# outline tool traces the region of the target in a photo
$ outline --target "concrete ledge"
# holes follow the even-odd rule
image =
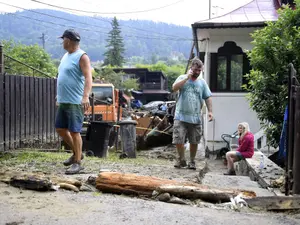
[[[271,181],[275,180],[284,175],[284,170],[273,162],[261,152],[259,151],[258,151],[254,153],[253,157],[249,159],[245,159],[249,169],[249,176],[251,180],[256,180],[262,187],[266,188],[268,187],[272,187]],[[261,156],[262,154],[264,158],[264,168],[262,169],[259,168],[260,164]]]

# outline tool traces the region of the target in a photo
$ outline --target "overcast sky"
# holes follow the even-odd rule
[[[171,23],[178,25],[190,26],[193,23],[202,20],[208,19],[209,13],[209,0],[132,0],[62,0],[37,0],[40,2],[51,4],[56,6],[92,12],[99,12],[97,15],[105,17],[111,17],[115,16],[119,19],[133,19],[148,20]],[[211,0],[211,8],[212,16],[221,15],[233,10],[251,1],[252,0]],[[0,12],[13,12],[21,9],[18,9],[1,4],[1,2],[29,9],[44,8],[59,10],[58,8],[54,8],[34,1],[35,0],[0,0]],[[88,15],[92,16],[96,13],[92,13],[72,12],[81,15]],[[130,12],[136,12],[138,11],[144,11],[139,13],[127,13]],[[114,12],[117,14],[105,14]]]

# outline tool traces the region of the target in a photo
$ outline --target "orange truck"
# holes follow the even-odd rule
[[[95,121],[105,121],[114,123],[117,122],[120,97],[120,93],[118,89],[115,89],[114,85],[109,83],[93,83],[91,92],[94,97],[94,113]],[[91,99],[91,105],[89,109],[85,114],[84,120],[85,122],[92,121],[92,97]],[[122,107],[120,105],[119,120],[121,120],[122,111]]]

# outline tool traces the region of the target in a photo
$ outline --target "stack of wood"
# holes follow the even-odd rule
[[[137,123],[136,129],[137,143],[137,148],[139,149],[143,149],[153,147],[163,146],[166,145],[171,144],[172,140],[172,130],[172,126],[169,122],[167,117],[161,118],[157,116],[152,116],[150,113],[146,112],[145,113],[139,112],[140,113],[133,114],[131,115],[131,119],[136,121]]]

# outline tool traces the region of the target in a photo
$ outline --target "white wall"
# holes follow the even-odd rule
[[[204,120],[204,132],[206,144],[211,150],[212,146],[212,141],[222,141],[221,136],[223,133],[232,134],[237,130],[238,123],[243,122],[248,122],[252,133],[257,133],[260,129],[260,123],[254,111],[250,109],[249,103],[245,97],[246,93],[213,93],[213,112],[215,120],[215,127],[213,122],[207,122],[207,119]],[[200,52],[207,52],[205,60],[204,77],[209,85],[210,80],[210,53],[216,53],[220,47],[222,47],[226,41],[233,41],[245,51],[252,49],[251,39],[250,33],[254,32],[255,28],[232,28],[230,29],[209,29],[197,30],[198,40],[208,38],[208,41],[198,42]],[[215,144],[215,150],[221,145]],[[205,119],[206,117],[206,113],[204,109]]]

